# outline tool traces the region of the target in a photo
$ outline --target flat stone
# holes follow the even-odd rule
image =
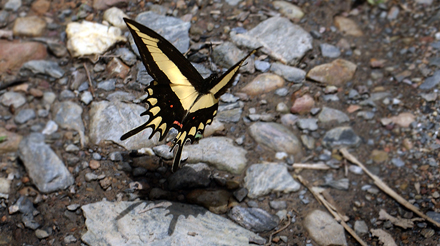
[[[303,95],[303,96],[296,98],[291,108],[290,107],[290,112],[294,114],[306,114],[310,112],[315,106],[315,102],[313,98],[308,94]]]
[[[326,133],[323,138],[323,145],[329,148],[334,148],[342,146],[353,147],[357,146],[359,145],[361,141],[360,137],[356,135],[356,134],[351,127],[347,126],[343,126],[341,127],[337,127],[332,129],[327,132]]]
[[[152,244],[162,246],[177,244],[180,245],[192,245],[196,246],[209,245],[248,245],[251,241],[260,244],[264,244],[265,240],[256,234],[239,226],[232,221],[210,212],[205,209],[198,206],[179,203],[163,201],[162,205],[145,212],[141,212],[148,204],[144,202],[117,202],[102,201],[82,206],[83,214],[86,219],[85,224],[88,230],[81,237],[82,241],[89,245],[97,245],[103,242],[107,245],[113,246],[120,245],[141,245]],[[155,203],[147,202],[152,205]],[[156,205],[160,202],[155,202]]]
[[[90,119],[89,124],[89,136],[92,143],[97,145],[106,143],[104,141],[112,141],[128,149],[138,149],[151,147],[156,145],[158,141],[158,135],[156,134],[152,139],[148,139],[152,131],[151,128],[145,130],[136,135],[135,135],[124,141],[121,141],[120,138],[123,134],[140,125],[145,123],[145,118],[139,115],[145,111],[145,108],[135,104],[128,104],[115,100],[110,102],[106,101],[92,102],[90,107],[89,114]]]
[[[0,60],[0,73],[3,73],[9,70],[13,71],[17,70],[22,67],[24,63],[31,60],[35,60],[44,59],[47,55],[46,47],[43,44],[35,42],[19,42],[15,41],[13,42],[2,40],[0,40],[0,57],[3,57]]]
[[[1,127],[0,128],[0,135],[1,137],[5,137],[5,140],[1,142],[0,143],[0,154],[3,154],[12,152],[16,152],[18,149],[18,147],[23,137],[21,135],[8,131],[5,129]]]
[[[299,160],[302,155],[301,144],[295,134],[286,127],[280,124],[271,122],[269,123],[257,122],[252,124],[249,128],[249,133],[254,139],[257,143],[270,149],[276,152],[285,152],[295,156],[295,159]]]
[[[192,154],[188,156],[187,163],[197,163],[202,162],[214,167],[218,170],[222,170],[227,171],[234,174],[241,174],[244,170],[246,166],[247,162],[246,155],[248,152],[241,147],[234,146],[233,140],[225,137],[210,137],[201,139],[198,144],[196,144],[185,146],[184,151]],[[226,155],[223,153],[229,153]]]
[[[255,232],[259,232],[270,231],[278,225],[279,221],[278,217],[273,215],[262,209],[258,208],[246,208],[238,206],[234,206],[230,211],[227,216],[237,223],[245,228]]]
[[[279,192],[288,193],[298,191],[300,188],[300,184],[294,180],[287,170],[286,166],[282,164],[270,163],[266,164],[254,164],[250,166],[246,172],[246,175],[244,179],[244,186],[249,190],[248,197],[251,198],[257,198],[271,193],[272,192]]]
[[[7,107],[13,105],[14,108],[17,109],[26,103],[26,99],[21,93],[15,92],[5,92],[1,97],[0,99],[2,104]]]
[[[270,71],[282,77],[286,80],[290,82],[297,83],[301,83],[305,81],[306,73],[304,70],[294,67],[282,64],[278,62],[271,64]]]
[[[337,245],[346,246],[347,242],[345,236],[344,228],[329,214],[325,212],[319,210],[315,210],[305,217],[304,222],[304,226],[309,233],[310,237],[319,245]]]
[[[360,37],[364,35],[362,31],[357,24],[357,23],[350,19],[346,17],[340,16],[335,16],[334,19],[334,23],[337,28],[344,34],[346,35],[350,35],[356,37]]]
[[[297,20],[301,19],[304,15],[304,12],[297,6],[288,2],[284,1],[274,1],[273,4],[275,8],[279,8],[280,13],[287,17],[288,18],[293,20]]]
[[[244,33],[237,33],[231,32],[231,40],[238,46],[242,46],[254,49],[263,46],[261,51],[269,55],[274,59],[286,64],[294,64],[299,58],[303,57],[306,52],[312,48],[312,41],[313,39],[310,34],[301,27],[292,23],[289,19],[277,16],[278,17],[272,17],[260,23],[255,27],[249,31]],[[289,43],[284,41],[289,40]]]
[[[319,121],[323,123],[327,123],[333,121],[340,123],[348,122],[350,120],[348,116],[344,113],[343,112],[332,108],[326,107],[324,106],[318,116]]]
[[[29,176],[40,192],[49,193],[58,190],[64,189],[73,184],[74,180],[73,177],[67,169],[61,160],[50,147],[50,146],[44,143],[44,135],[37,133],[31,133],[30,135],[25,137],[20,143],[18,151],[18,155],[23,162],[29,175]]]
[[[67,24],[66,33],[68,38],[67,43],[67,48],[73,57],[77,57],[87,55],[97,54],[101,54],[118,42],[125,42],[126,38],[122,35],[122,31],[118,28],[113,26],[108,26],[101,24],[84,21],[81,23],[71,22]]]
[[[20,17],[16,19],[14,23],[13,30],[14,36],[24,36],[37,37],[42,35],[46,27],[46,23],[45,20],[37,16],[28,16],[26,17]]]
[[[268,73],[263,73],[265,74],[261,74],[256,77],[241,90],[250,96],[254,96],[273,91],[284,86],[285,83],[283,78],[277,75]]]
[[[308,72],[307,77],[308,78],[321,83],[333,85],[340,86],[351,80],[353,77],[357,67],[354,63],[343,59],[336,59],[330,63],[319,65],[314,67]]]
[[[14,121],[18,124],[23,124],[30,120],[34,119],[36,118],[36,114],[34,110],[32,109],[21,109],[16,115],[14,119]]]

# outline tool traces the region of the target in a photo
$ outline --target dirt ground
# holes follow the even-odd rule
[[[370,62],[372,58],[386,60],[386,67],[394,67],[395,71],[385,70],[383,79],[375,83],[374,87],[381,86],[394,96],[398,95],[404,106],[397,110],[422,114],[426,104],[420,96],[420,90],[392,79],[398,70],[403,71],[419,60],[425,59],[430,53],[429,43],[434,41],[432,27],[439,25],[439,20],[429,21],[437,12],[439,6],[437,2],[427,7],[408,1],[388,1],[380,6],[361,1],[298,0],[293,2],[306,13],[305,17],[296,23],[307,31],[325,29],[321,39],[315,39],[313,48],[296,66],[306,71],[320,64],[329,62],[333,59],[321,57],[319,43],[336,44],[342,37],[349,41],[352,50],[361,49],[362,55],[340,56],[358,65],[354,80],[341,87],[338,96],[344,98],[350,89],[367,84],[372,72]],[[116,200],[116,195],[123,192],[132,180],[148,184],[148,188],[139,193],[148,198],[149,191],[155,187],[167,187],[159,181],[168,177],[172,173],[148,173],[142,177],[134,177],[129,173],[118,170],[111,160],[101,160],[101,172],[112,178],[112,190],[103,191],[98,181],[86,182],[85,177],[86,169],[74,174],[77,193],[72,195],[68,190],[43,195],[43,200],[34,205],[41,214],[37,222],[54,230],[48,239],[38,239],[33,230],[23,227],[20,214],[9,215],[5,209],[1,210],[0,230],[12,234],[12,245],[64,245],[63,240],[66,234],[73,234],[79,241],[68,245],[81,245],[80,237],[87,230],[81,213],[65,212],[68,204],[89,204],[103,199]],[[335,180],[347,177],[351,182],[348,192],[329,188],[328,192],[337,208],[350,218],[350,222],[363,219],[370,228],[382,228],[376,221],[382,208],[395,216],[415,216],[381,191],[374,196],[360,188],[373,182],[365,174],[360,176],[341,168],[328,171],[304,170],[299,173],[313,185],[324,184],[324,175],[331,172]],[[225,40],[228,36],[221,32],[225,26],[234,27],[241,25],[248,31],[262,21],[261,16],[267,17],[276,11],[269,0],[246,0],[238,10],[224,3],[218,17],[213,17],[210,11],[219,10],[215,1],[189,1],[186,8],[177,9],[174,1],[159,1],[163,6],[177,12],[177,18],[187,14],[195,3],[200,6],[191,25],[205,29],[210,22],[218,26],[205,37],[189,36],[194,40]],[[438,167],[416,168],[411,167],[420,163],[418,159],[408,159],[404,167],[398,168],[390,163],[370,163],[369,168],[406,199],[415,199],[409,194],[416,194],[417,203],[423,212],[439,209],[439,200],[431,197],[432,193],[439,191]],[[371,154],[374,149],[386,150],[390,153],[401,151],[401,139],[411,136],[411,131],[384,129],[379,120],[394,113],[385,107],[378,107],[373,121],[366,121],[357,117],[351,117],[349,124],[364,141],[359,149],[354,149],[353,154],[364,163],[371,159]],[[309,192],[287,194],[273,194],[256,200],[262,209],[275,213],[268,205],[271,199],[288,201],[288,210],[293,210],[297,220],[277,235],[288,237],[288,245],[315,245],[302,225],[304,217],[314,209],[324,209]],[[428,223],[417,223],[413,229],[402,229],[395,226],[387,230],[400,245],[438,245],[440,240],[439,229]],[[274,153],[260,150],[247,132],[248,125],[241,121],[236,124],[228,123],[223,134],[233,139],[244,134],[247,138],[243,146],[248,152],[248,164],[274,160]],[[273,92],[253,98],[245,103],[244,112],[257,107],[258,111],[280,115],[275,110],[277,104],[282,101],[291,107],[293,88],[289,88],[289,95],[284,98],[273,96]],[[29,182],[23,165],[15,157],[2,156],[2,162],[12,162],[22,175],[21,179],[13,181],[9,201],[13,202],[23,193],[33,198],[37,197],[38,192]],[[78,12],[82,3],[92,7],[92,1],[63,1],[53,1],[47,14],[61,27],[55,31],[59,35],[64,29],[69,20],[61,22],[57,17],[61,11],[70,8],[74,13]],[[334,16],[348,14],[359,25],[366,35],[362,37],[343,36],[340,32],[332,30]],[[128,152],[115,144],[96,146],[90,145],[80,151],[81,161],[92,161],[89,149],[106,156],[113,151],[122,151],[125,158],[131,158]],[[346,112],[348,101],[328,102],[318,99],[323,89],[320,84],[310,81],[305,81],[311,95],[317,95],[316,107],[326,106]],[[121,8],[133,18],[140,12],[148,11],[148,2],[140,1]],[[401,10],[396,20],[379,19],[380,12],[388,13],[394,5]],[[64,162],[75,155],[65,152],[61,144],[55,142],[51,146]],[[255,13],[242,22],[226,18],[231,14],[244,11]],[[232,89],[232,93],[237,92],[256,76],[258,72],[251,75],[244,75],[238,85]],[[303,150],[310,163],[316,160],[322,149],[318,148],[314,150]],[[99,23],[102,19],[102,11],[92,11],[86,18]],[[62,85],[51,83],[49,89],[58,95],[64,89]],[[380,245],[379,239],[366,236],[362,238],[370,245]],[[416,52],[400,56],[399,51],[415,46]],[[436,231],[432,237],[426,237],[421,234],[427,227]],[[69,56],[66,60],[66,69],[79,61]],[[372,133],[377,131],[375,145],[367,145],[366,140],[372,138]],[[348,245],[358,245],[350,235],[346,233]],[[23,135],[28,134],[28,129],[18,127],[17,132]],[[412,72],[413,77],[425,77],[415,68]],[[159,162],[169,166],[170,162],[155,158],[149,161]],[[28,78],[33,83],[41,83],[41,78]],[[228,176],[241,183],[243,176]],[[421,183],[421,194],[415,189],[415,183]],[[305,196],[310,202],[306,205],[299,196]],[[389,43],[382,42],[387,37],[395,38]],[[272,231],[260,234],[268,239]],[[88,115],[88,107],[83,105],[84,115]],[[266,105],[259,105],[262,99],[268,100]],[[272,245],[285,245],[281,240]],[[395,54],[390,58],[386,55],[391,51]],[[214,181],[210,189],[218,188]],[[122,88],[139,96],[140,92],[135,92]],[[25,0],[23,8],[30,5]],[[189,191],[178,191],[184,195]],[[60,131],[65,135],[70,131]],[[234,133],[228,130],[235,127]]]

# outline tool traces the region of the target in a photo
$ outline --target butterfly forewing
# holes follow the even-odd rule
[[[139,50],[142,60],[149,74],[159,83],[163,83],[185,85],[191,86],[198,90],[202,83],[203,79],[201,76],[188,60],[169,42],[161,36],[152,30],[134,21],[124,18],[127,25]]]
[[[227,89],[231,86],[236,75],[239,69],[247,58],[253,54],[258,50],[256,49],[252,51],[247,55],[247,56],[242,59],[233,66],[219,78],[218,77],[217,83],[214,83],[214,86],[210,89],[210,93],[211,93],[216,97],[214,98],[218,98],[225,93]]]

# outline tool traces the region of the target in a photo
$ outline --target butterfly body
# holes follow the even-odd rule
[[[146,89],[148,97],[142,101],[147,104],[149,108],[141,116],[148,115],[149,117],[145,123],[124,134],[120,140],[124,140],[148,128],[152,128],[151,138],[157,131],[160,135],[159,141],[163,140],[172,127],[179,131],[173,142],[171,151],[177,146],[173,164],[173,172],[179,167],[183,147],[186,142],[194,142],[198,136],[202,135],[206,126],[210,124],[217,113],[219,97],[231,86],[234,78],[243,62],[257,50],[254,50],[221,76],[212,75],[204,79],[191,64],[174,46],[161,36],[152,30],[132,20],[124,18],[137,46],[144,65],[149,73],[154,79]]]

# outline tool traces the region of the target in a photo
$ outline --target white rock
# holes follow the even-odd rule
[[[67,43],[67,47],[72,56],[77,57],[86,55],[97,54],[102,54],[109,48],[118,42],[125,42],[126,38],[122,36],[122,32],[120,28],[116,27],[111,27],[103,25],[98,23],[94,23],[86,21],[84,21],[81,23],[74,22],[67,24],[66,31],[68,39]]]
[[[58,130],[58,126],[54,121],[50,120],[46,123],[46,125],[44,129],[43,129],[42,133],[46,135],[50,135]]]
[[[123,19],[124,17],[127,18],[129,17],[120,9],[116,7],[112,7],[112,8],[106,10],[103,15],[103,19],[108,22],[114,26],[119,28],[123,30],[126,29],[127,29],[127,27]]]

